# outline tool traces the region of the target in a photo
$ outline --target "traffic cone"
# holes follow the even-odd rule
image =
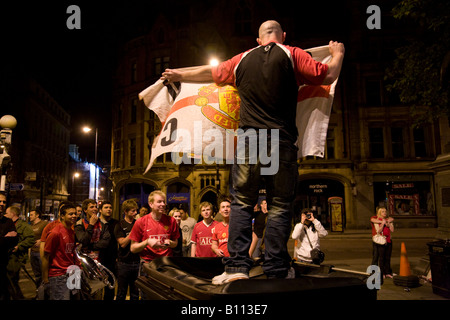
[[[410,287],[414,288],[419,286],[419,277],[415,275],[412,275],[410,265],[407,256],[406,247],[403,241],[401,245],[400,268],[399,273],[400,274],[393,277],[393,281],[395,285],[400,286],[406,287]]]
[[[411,271],[410,266],[407,255],[405,243],[403,241],[401,244],[400,267],[399,276],[409,276],[412,274]]]

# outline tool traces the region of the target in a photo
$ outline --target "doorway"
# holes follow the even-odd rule
[[[342,198],[345,204],[344,187],[342,183],[336,180],[330,179],[308,179],[306,180],[299,180],[296,193],[296,198],[294,202],[294,224],[300,222],[301,214],[301,210],[304,208],[309,208],[313,211],[315,218],[319,220],[326,229],[330,229],[331,225],[331,219],[329,215],[329,204],[328,199],[332,197],[338,197]],[[345,211],[343,217],[343,225],[345,228]]]

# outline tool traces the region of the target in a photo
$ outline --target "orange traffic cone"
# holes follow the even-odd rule
[[[394,284],[399,286],[408,287],[417,287],[420,285],[418,276],[414,275],[412,275],[410,265],[407,257],[406,248],[406,247],[403,241],[401,245],[400,268],[399,275],[394,276],[393,279]]]
[[[401,244],[400,267],[399,276],[409,276],[412,274],[411,271],[410,266],[407,255],[405,243],[403,241]]]

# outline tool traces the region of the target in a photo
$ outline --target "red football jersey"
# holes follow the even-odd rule
[[[212,221],[211,225],[207,225],[203,220],[196,224],[193,231],[191,241],[196,243],[196,248],[195,257],[216,257],[216,254],[211,250],[212,238],[212,229],[217,225],[217,221]]]
[[[180,237],[179,228],[174,218],[163,214],[159,221],[154,220],[150,214],[147,215],[137,220],[136,221],[130,233],[130,240],[137,242],[141,242],[149,238],[157,239],[162,241],[163,243],[165,239],[175,240]],[[162,256],[172,256],[172,249],[168,247],[168,248],[155,249],[148,246],[140,253],[141,258],[147,261],[151,261],[156,258]]]

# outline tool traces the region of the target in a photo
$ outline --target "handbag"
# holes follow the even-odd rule
[[[377,244],[382,245],[386,244],[386,236],[383,235],[379,233],[378,233],[372,237],[374,243],[375,242]]]
[[[320,265],[324,260],[325,256],[324,252],[317,248],[313,248],[312,244],[309,238],[306,227],[305,226],[304,230],[311,247],[311,253],[310,251],[312,261],[314,265],[315,264]]]

